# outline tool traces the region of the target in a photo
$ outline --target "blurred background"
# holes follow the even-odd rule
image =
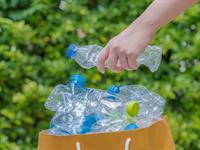
[[[141,66],[138,71],[115,74],[109,71],[102,75],[98,72],[96,68],[85,70],[80,67],[74,62],[65,57],[65,50],[70,43],[76,43],[80,45],[93,44],[99,44],[103,46],[113,37],[124,29],[135,19],[141,14],[151,1],[147,0],[65,0],[0,0],[0,150],[33,150],[37,148],[38,131],[48,128],[53,113],[45,109],[43,105],[48,95],[54,86],[61,83],[65,84],[69,76],[76,73],[83,74],[88,80],[86,86],[105,89],[111,84],[139,84],[145,86],[151,90],[158,93],[166,99],[167,103],[165,113],[169,118],[170,123],[177,150],[196,150],[200,149],[200,16],[200,4],[194,6],[180,16],[172,23],[160,30],[151,44],[159,45],[163,50],[163,57],[161,66],[157,72],[152,73],[145,67]]]

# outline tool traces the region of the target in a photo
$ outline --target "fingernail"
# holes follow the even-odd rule
[[[125,70],[130,71],[133,69],[127,68],[125,68]]]
[[[100,71],[103,75],[105,72],[104,70],[100,70]]]

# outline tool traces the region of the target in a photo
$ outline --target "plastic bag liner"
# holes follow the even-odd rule
[[[161,119],[157,121],[150,126],[146,128],[139,129],[126,131],[111,132],[103,133],[95,133],[80,135],[70,135],[62,136],[48,135],[47,130],[44,130],[39,133],[39,137],[38,150],[175,150],[175,146],[173,140],[166,116]]]

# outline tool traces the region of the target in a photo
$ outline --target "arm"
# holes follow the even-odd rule
[[[115,72],[118,72],[124,69],[129,70],[136,70],[139,65],[136,60],[137,56],[144,51],[145,48],[148,44],[153,38],[154,34],[163,26],[172,20],[186,9],[198,1],[196,0],[154,0],[150,6],[144,11],[142,15],[137,18],[131,25],[118,35],[109,41],[108,43],[101,53],[98,59],[98,69],[102,72],[104,72],[105,66],[105,60],[109,68]]]

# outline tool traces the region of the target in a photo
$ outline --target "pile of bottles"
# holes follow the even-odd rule
[[[62,84],[58,85],[53,89],[45,103],[45,107],[50,110],[55,112],[55,114],[52,118],[48,132],[49,134],[58,135],[63,135],[82,134],[98,132],[110,132],[124,130],[134,130],[138,128],[143,128],[147,127],[157,120],[161,118],[165,104],[165,100],[161,96],[146,89],[145,87],[137,85],[124,85],[118,86],[112,85],[106,90],[95,89],[86,87],[86,79],[80,75],[72,75],[69,79],[67,84]],[[79,47],[72,43],[68,48],[66,53],[68,57],[75,60],[79,65],[85,68],[90,68],[96,66],[97,59],[102,49],[102,47],[94,45]],[[147,46],[144,52],[138,56],[138,63],[146,65],[152,73],[157,70],[160,64],[162,53],[161,49],[156,46]]]
[[[103,90],[85,87],[86,80],[83,76],[79,75],[72,75],[69,80],[67,84],[62,84],[58,85],[53,89],[45,103],[45,107],[50,110],[55,112],[55,114],[51,121],[50,125],[49,134],[60,135],[64,135],[81,134],[99,132],[108,132],[124,130],[130,130],[147,127],[160,118],[161,118],[165,104],[165,100],[160,96],[148,90],[144,87],[137,85],[127,85],[119,86],[111,85],[107,91]]]

